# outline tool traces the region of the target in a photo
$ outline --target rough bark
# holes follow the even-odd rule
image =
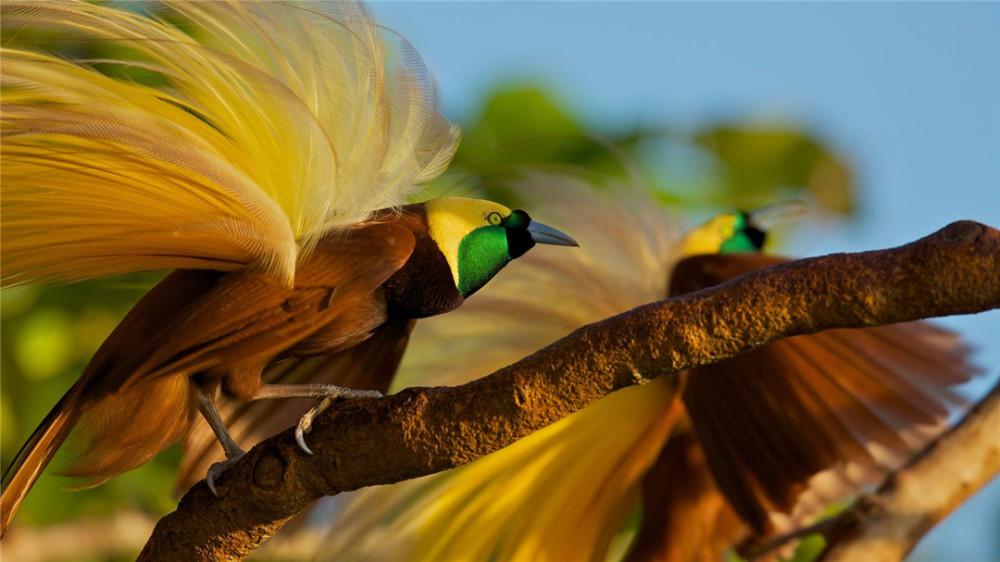
[[[176,510],[160,521],[139,559],[146,560],[241,560],[280,528],[286,520],[318,498],[371,485],[391,483],[455,467],[496,450],[587,405],[615,390],[735,355],[777,339],[833,328],[866,327],[947,315],[975,313],[1000,307],[1000,231],[964,220],[913,243],[895,249],[806,259],[760,270],[707,290],[643,306],[588,326],[494,374],[458,387],[412,388],[378,400],[356,400],[337,404],[317,420],[307,440],[315,455],[302,453],[288,430],[258,445],[219,481],[220,498],[213,497],[202,482],[191,488]]]

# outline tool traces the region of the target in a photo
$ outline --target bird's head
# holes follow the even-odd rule
[[[804,213],[806,208],[800,201],[789,201],[767,206],[752,212],[741,211],[717,216],[686,234],[681,243],[681,257],[705,254],[760,252],[765,244],[769,229]]]
[[[578,246],[577,242],[567,235],[555,229],[532,220],[527,213],[521,210],[512,210],[504,206],[485,200],[451,197],[443,197],[426,201],[425,207],[430,235],[436,243],[451,269],[456,287],[463,297],[467,297],[483,286],[509,262],[523,255],[536,244],[547,244],[569,246]]]

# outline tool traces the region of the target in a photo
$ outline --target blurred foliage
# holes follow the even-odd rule
[[[619,131],[596,130],[538,85],[519,84],[500,87],[486,97],[478,117],[463,125],[464,138],[450,171],[430,185],[424,196],[441,193],[474,194],[512,202],[504,187],[511,174],[528,167],[564,170],[600,179],[608,176],[643,182],[665,203],[678,212],[714,212],[756,207],[782,199],[800,198],[817,203],[833,214],[848,212],[853,208],[851,173],[843,158],[808,132],[785,125],[774,126],[711,122],[698,130],[683,132],[664,127]],[[114,278],[56,287],[17,287],[1,291],[0,362],[3,383],[0,392],[0,453],[5,468],[39,421],[73,383],[89,359],[124,314],[163,273]],[[173,508],[173,473],[180,452],[175,448],[139,468],[97,488],[71,494],[64,489],[73,484],[46,471],[18,513],[18,525],[46,524],[127,509],[144,510],[158,517]]]
[[[568,171],[599,181],[606,176],[644,182],[666,205],[681,210],[694,209],[706,212],[724,212],[734,209],[753,209],[779,200],[804,199],[814,211],[837,215],[854,212],[854,189],[852,172],[844,157],[806,130],[782,123],[768,124],[731,122],[706,124],[689,132],[662,125],[612,131],[598,130],[570,112],[566,105],[535,84],[513,84],[501,86],[487,96],[477,117],[463,126],[463,139],[449,172],[432,186],[433,193],[459,188],[503,200],[510,195],[500,191],[512,172],[528,167]]]
[[[693,134],[694,143],[715,155],[721,165],[719,170],[721,182],[734,200],[774,197],[777,192],[786,191],[793,198],[796,191],[804,190],[820,207],[836,213],[847,213],[853,210],[853,189],[850,169],[841,158],[802,131],[781,127],[751,127],[730,124],[709,127]]]

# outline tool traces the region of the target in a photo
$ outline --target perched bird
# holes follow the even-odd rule
[[[96,484],[138,466],[191,431],[200,410],[228,458],[209,469],[209,483],[244,453],[217,413],[217,396],[244,401],[286,397],[372,396],[383,373],[376,362],[354,363],[362,383],[350,390],[322,378],[302,385],[284,375],[307,360],[340,361],[361,349],[379,348],[381,362],[401,354],[415,319],[451,311],[536,244],[577,245],[569,236],[532,220],[527,213],[487,201],[447,197],[401,206],[416,184],[440,174],[454,152],[458,134],[435,109],[433,89],[417,56],[403,43],[391,50],[359,4],[214,2],[114,7],[72,2],[12,2],[2,4],[4,27],[11,37],[2,50],[2,253],[4,282],[71,281],[140,270],[176,269],[139,301],[98,350],[79,378],[33,433],[3,476],[0,533],[4,533],[29,489],[72,431],[84,447],[67,472]],[[72,44],[96,52],[75,60],[52,54],[23,38],[54,32],[66,54]],[[307,452],[303,436],[323,402],[300,419],[297,437]]]
[[[965,348],[955,335],[925,322],[858,330],[831,330],[772,343],[739,357],[619,391],[499,451],[451,471],[403,483],[358,491],[340,501],[319,559],[380,560],[721,560],[731,548],[767,540],[809,524],[834,502],[878,480],[945,428],[950,406],[964,403],[953,389],[972,375]],[[441,322],[430,319],[414,329],[411,349],[399,369],[400,386],[459,384],[509,364],[581,326],[644,303],[707,287],[752,269],[782,261],[757,252],[765,241],[767,213],[720,215],[680,239],[650,196],[626,184],[599,190],[578,179],[544,175],[526,177],[522,190],[532,209],[543,209],[579,237],[581,251],[528,256],[486,294]]]

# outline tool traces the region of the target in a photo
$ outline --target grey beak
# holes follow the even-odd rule
[[[566,234],[558,230],[538,222],[532,220],[528,225],[527,229],[535,243],[565,246],[571,246],[578,247],[579,245],[575,240]]]

